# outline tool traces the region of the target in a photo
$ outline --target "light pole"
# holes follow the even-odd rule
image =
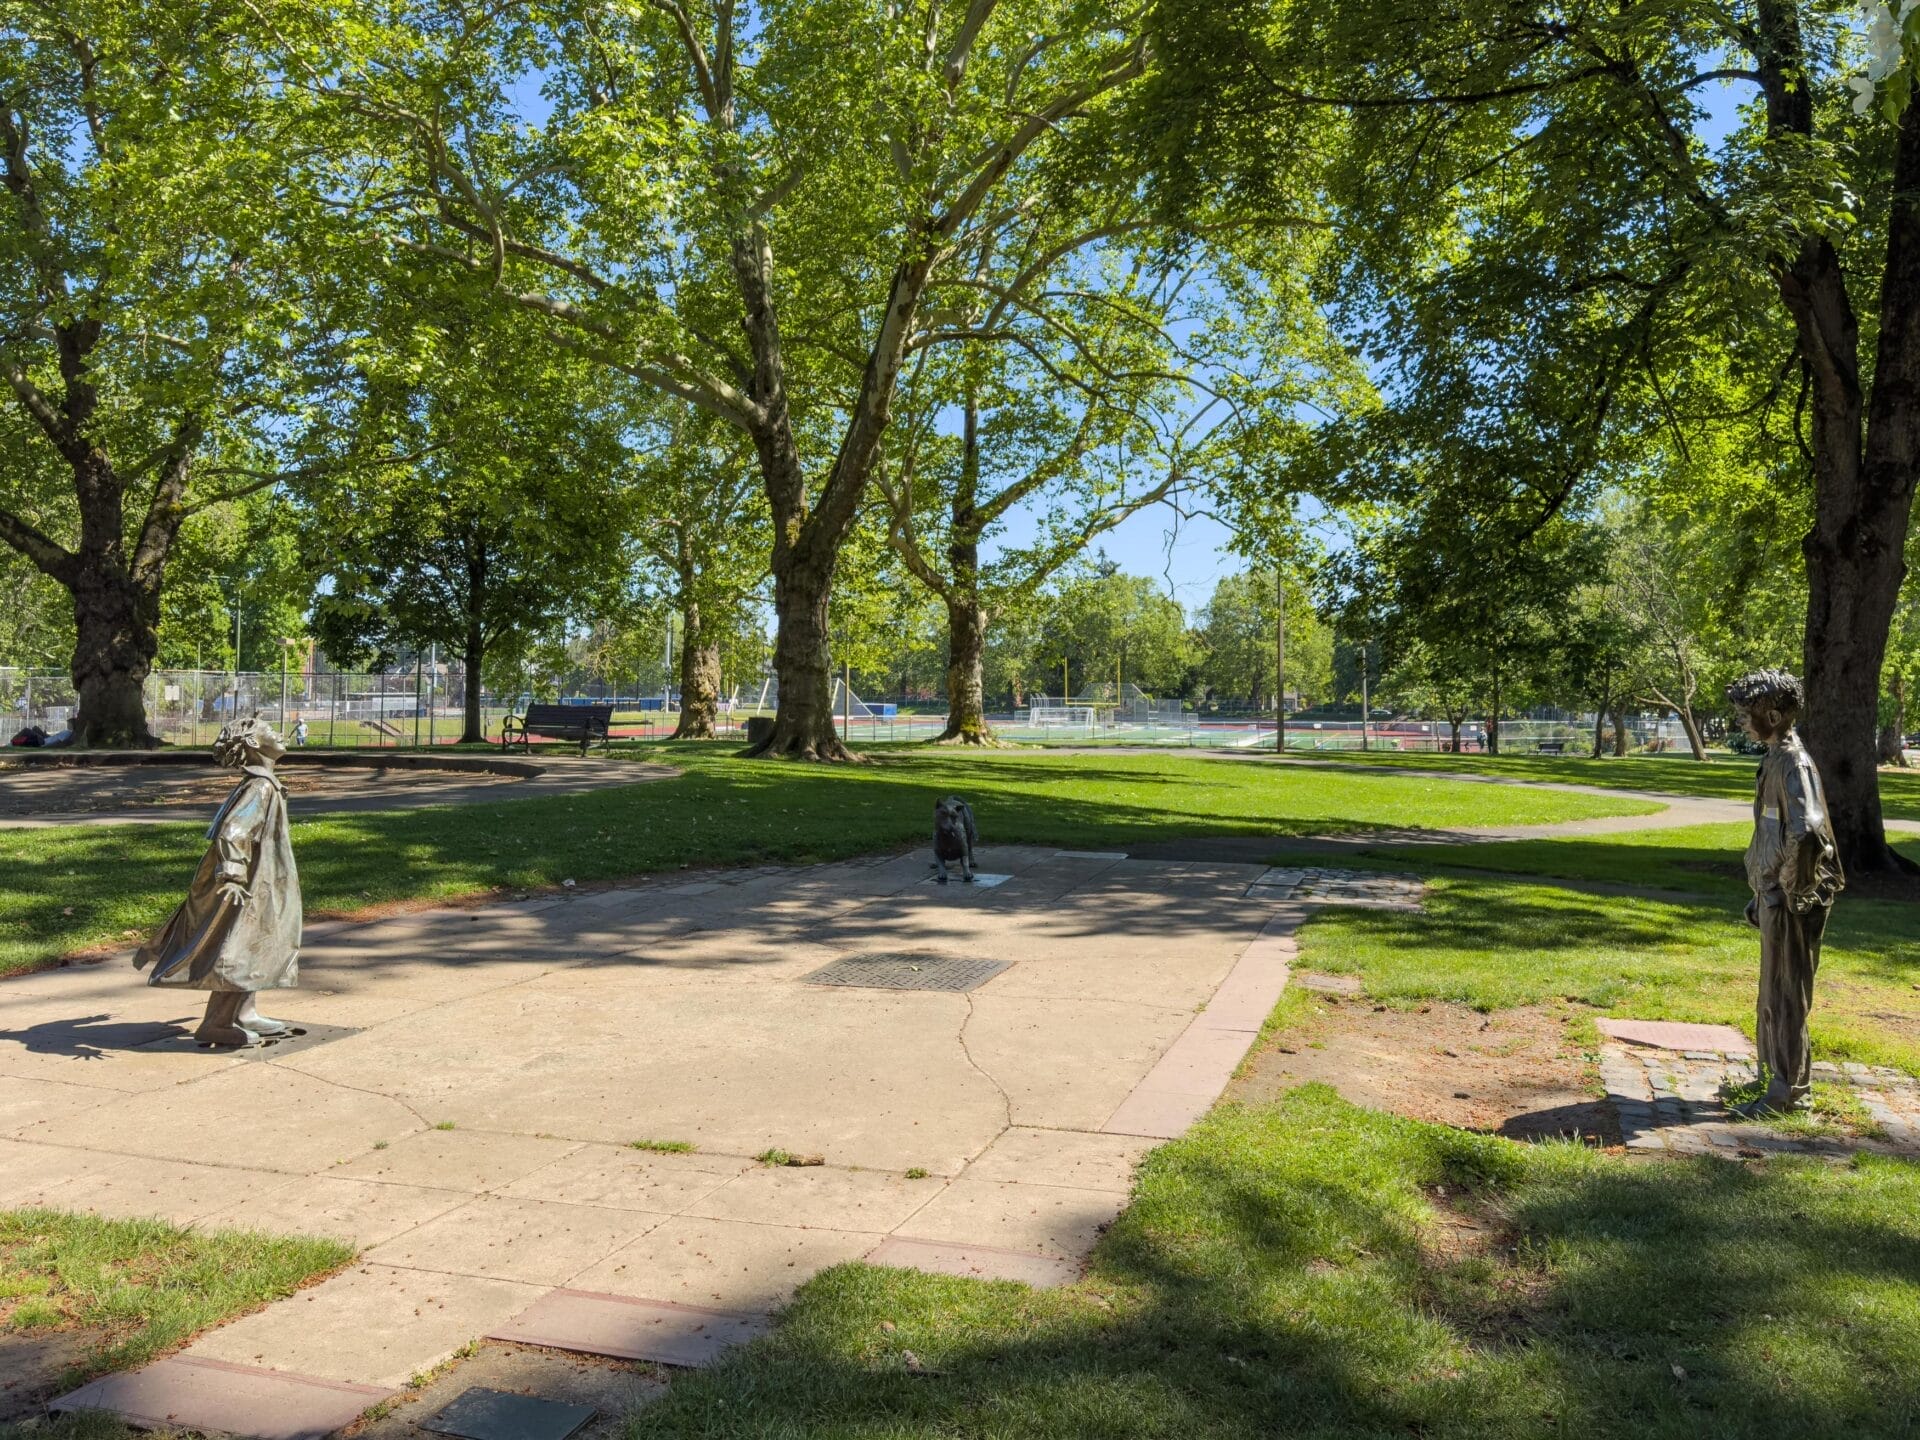
[[[1285,700],[1285,612],[1286,590],[1283,569],[1276,569],[1276,589],[1278,605],[1276,632],[1276,753],[1284,754],[1286,746],[1286,734],[1284,704]]]
[[[1368,673],[1368,646],[1363,642],[1359,647],[1360,655],[1362,699],[1362,745],[1363,751],[1370,749],[1370,707]]]
[[[241,659],[242,617],[242,601],[243,587],[236,581],[233,603],[234,623],[234,655],[231,673],[232,677],[231,696],[232,703],[230,719],[235,720],[239,719],[238,688],[238,673]]]

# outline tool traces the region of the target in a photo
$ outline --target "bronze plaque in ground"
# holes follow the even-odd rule
[[[881,953],[851,956],[836,961],[805,977],[807,983],[898,990],[969,992],[1009,968],[1009,962],[908,953]]]
[[[422,1429],[471,1440],[564,1440],[595,1416],[592,1407],[567,1404],[530,1396],[477,1387],[471,1388],[431,1418],[420,1422]]]
[[[190,1051],[225,1057],[268,1058],[278,1059],[360,1033],[356,1028],[289,1020],[285,1022],[294,1027],[283,1035],[262,1036],[260,1043],[247,1047],[223,1047],[201,1044],[190,1031],[176,1030],[138,1046],[144,1053],[159,1050]]]

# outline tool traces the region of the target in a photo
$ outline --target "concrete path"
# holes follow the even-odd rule
[[[1124,1203],[1135,1161],[1158,1140],[1180,1133],[1216,1099],[1281,992],[1303,908],[1249,865],[1149,863],[1108,854],[992,848],[981,868],[1010,877],[991,888],[931,884],[925,855],[815,867],[725,872],[570,897],[311,928],[301,984],[268,1010],[312,1028],[303,1040],[243,1055],[201,1051],[182,1038],[200,997],[149,989],[121,962],[44,972],[6,983],[0,1051],[0,1202],[339,1236],[365,1247],[361,1263],[297,1296],[205,1335],[180,1356],[74,1397],[134,1414],[250,1416],[249,1434],[323,1434],[274,1417],[353,1414],[481,1335],[689,1365],[755,1333],[810,1273],[849,1258],[1049,1284],[1067,1280]],[[807,978],[836,960],[899,957],[893,978],[938,983],[945,961],[991,960],[1008,965],[971,991],[830,986]],[[819,1163],[769,1166],[754,1158],[776,1149]]]
[[[571,795],[675,777],[679,772],[663,764],[537,752],[525,757],[395,755],[371,751],[343,757],[335,753],[303,752],[291,753],[281,767],[299,816],[395,810]],[[0,757],[0,828],[207,821],[231,787],[231,776],[208,764],[65,765],[43,760],[10,763]]]

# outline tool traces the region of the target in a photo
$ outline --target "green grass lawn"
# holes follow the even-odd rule
[[[849,1264],[810,1282],[772,1335],[710,1370],[678,1376],[666,1396],[628,1422],[632,1440],[750,1437],[1107,1437],[1111,1440],[1422,1437],[1610,1437],[1664,1440],[1911,1436],[1920,1422],[1920,1166],[1867,1157],[1848,1167],[1784,1157],[1744,1166],[1708,1158],[1637,1163],[1564,1144],[1530,1146],[1361,1111],[1312,1086],[1266,1108],[1225,1107],[1145,1162],[1131,1206],[1101,1242],[1085,1282],[1053,1292]]]
[[[1325,862],[1427,874],[1430,887],[1421,913],[1328,907],[1301,932],[1302,963],[1312,969],[1360,976],[1370,997],[1397,1005],[1442,998],[1488,1009],[1539,1003],[1569,1003],[1613,1015],[1733,1024],[1752,1034],[1759,943],[1741,915],[1748,895],[1740,860],[1749,827],[1733,824],[1475,845],[1381,846]],[[1826,934],[1811,1021],[1816,1057],[1892,1065],[1920,1075],[1920,920],[1914,905],[1842,894]],[[1552,884],[1554,878],[1647,888],[1646,893],[1600,893]],[[1920,860],[1920,841],[1902,847]]]
[[[926,842],[934,799],[955,792],[972,800],[984,842],[1099,847],[1184,835],[1340,833],[1392,828],[1540,823],[1658,809],[1631,799],[1397,775],[1224,764],[1200,758],[1155,755],[1063,756],[1018,752],[972,753],[901,748],[858,767],[739,760],[734,745],[622,747],[618,754],[684,766],[675,779],[588,795],[295,821],[293,835],[308,913],[348,911],[387,901],[611,879],[680,866],[839,858]],[[129,941],[155,928],[178,901],[206,843],[199,824],[0,830],[0,973],[23,969],[87,946]]]
[[[277,1237],[245,1232],[188,1230],[153,1220],[116,1220],[45,1210],[0,1211],[0,1329],[23,1335],[73,1327],[97,1333],[99,1342],[65,1379],[73,1386],[96,1374],[140,1365],[209,1327],[290,1293],[353,1259],[353,1247],[332,1240]]]
[[[1751,801],[1756,759],[1724,753],[1701,763],[1682,755],[1587,758],[1575,757],[1452,755],[1441,753],[1342,751],[1337,758],[1339,764],[1394,769],[1433,770],[1654,792],[1703,798]],[[1879,773],[1882,802],[1886,818],[1920,821],[1920,771],[1883,770]]]

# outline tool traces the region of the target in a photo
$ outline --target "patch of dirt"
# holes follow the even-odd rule
[[[47,1403],[65,1391],[64,1377],[93,1358],[107,1337],[106,1330],[60,1329],[20,1331],[0,1329],[0,1423],[40,1414]]]
[[[1380,1006],[1363,996],[1346,996],[1317,990],[1311,977],[1295,976],[1315,992],[1310,1016],[1267,1038],[1246,1063],[1228,1091],[1231,1098],[1255,1103],[1272,1099],[1299,1084],[1328,1083],[1355,1105],[1520,1140],[1572,1136],[1597,1144],[1619,1144],[1617,1122],[1599,1095],[1588,1053],[1570,1038],[1571,1015],[1550,1007],[1522,1007],[1485,1014],[1463,1005],[1436,1001],[1405,1009]]]

